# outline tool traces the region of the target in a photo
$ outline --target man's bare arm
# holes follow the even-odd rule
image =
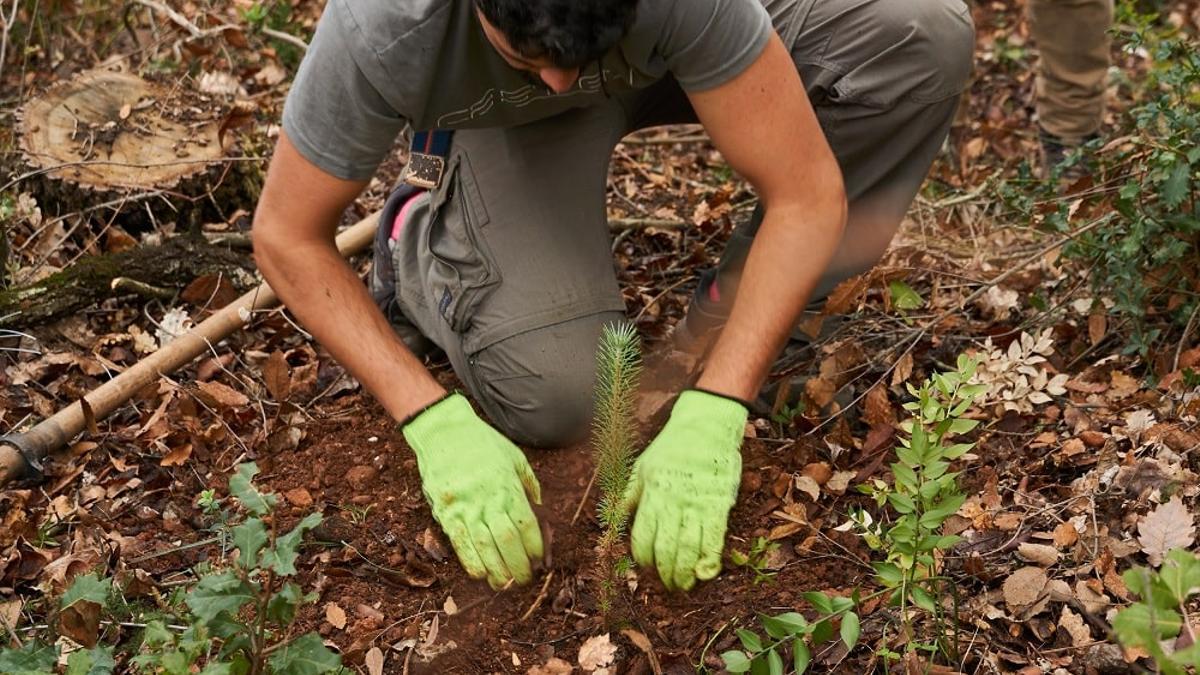
[[[698,387],[744,400],[752,400],[840,242],[846,219],[846,199],[840,169],[821,129],[792,60],[778,36],[773,35],[760,57],[735,79],[714,89],[688,94],[699,118],[728,163],[754,185],[766,214],[749,253],[729,319],[716,342]]]
[[[335,248],[335,230],[342,213],[364,188],[366,182],[341,180],[327,174],[303,157],[285,135],[281,132],[254,219],[253,234],[255,258],[264,277],[298,319],[333,356],[377,398],[394,418],[401,421],[446,393],[419,361],[401,342],[375,304],[364,285]]]

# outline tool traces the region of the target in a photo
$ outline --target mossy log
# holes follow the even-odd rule
[[[137,247],[122,252],[85,257],[72,266],[30,285],[0,291],[0,316],[6,316],[5,328],[19,330],[69,315],[114,295],[111,284],[115,278],[125,278],[153,286],[181,289],[194,279],[207,274],[221,273],[227,276],[239,290],[257,283],[249,259],[244,255],[211,244],[199,237],[179,236],[159,245]]]

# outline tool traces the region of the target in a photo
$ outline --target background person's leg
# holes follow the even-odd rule
[[[497,427],[516,442],[539,446],[561,446],[581,439],[587,432],[591,415],[595,347],[602,325],[623,319],[623,306],[612,262],[604,201],[608,162],[624,121],[616,105],[571,111],[547,120],[510,129],[465,130],[456,132],[442,187],[415,204],[399,235],[393,258],[399,302],[405,316],[446,352],[459,378]]]
[[[1035,85],[1038,120],[1042,130],[1067,146],[1078,145],[1100,129],[1105,107],[1106,78],[1110,60],[1110,38],[1108,32],[1113,20],[1113,0],[1030,0],[1029,11],[1032,32],[1040,57]]]
[[[870,269],[886,250],[947,135],[971,66],[974,43],[972,23],[966,6],[959,0],[819,0],[814,4],[791,51],[823,129],[842,170],[849,201],[848,221],[842,242],[813,296],[821,299],[841,281]],[[710,296],[707,288],[700,288],[701,308],[713,312],[713,321],[728,311],[729,302],[763,214],[757,209],[752,218],[734,231],[714,276],[719,291]]]

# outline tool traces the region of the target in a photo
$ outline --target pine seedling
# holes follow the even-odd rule
[[[633,413],[641,368],[641,340],[632,324],[605,325],[598,344],[593,427],[593,447],[597,478],[600,488],[598,515],[603,531],[599,541],[597,562],[600,582],[599,605],[603,614],[608,614],[615,593],[618,567],[617,546],[627,527],[629,513],[623,508],[622,497],[630,478],[636,440],[636,431]]]

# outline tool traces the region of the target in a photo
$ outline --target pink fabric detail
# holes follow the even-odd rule
[[[720,303],[720,294],[715,278],[712,283],[709,285],[707,294],[710,300],[715,303]]]
[[[404,223],[417,197],[425,191],[418,191],[411,195],[402,206],[398,212],[392,226],[390,237],[392,241],[398,240],[401,231]]]

